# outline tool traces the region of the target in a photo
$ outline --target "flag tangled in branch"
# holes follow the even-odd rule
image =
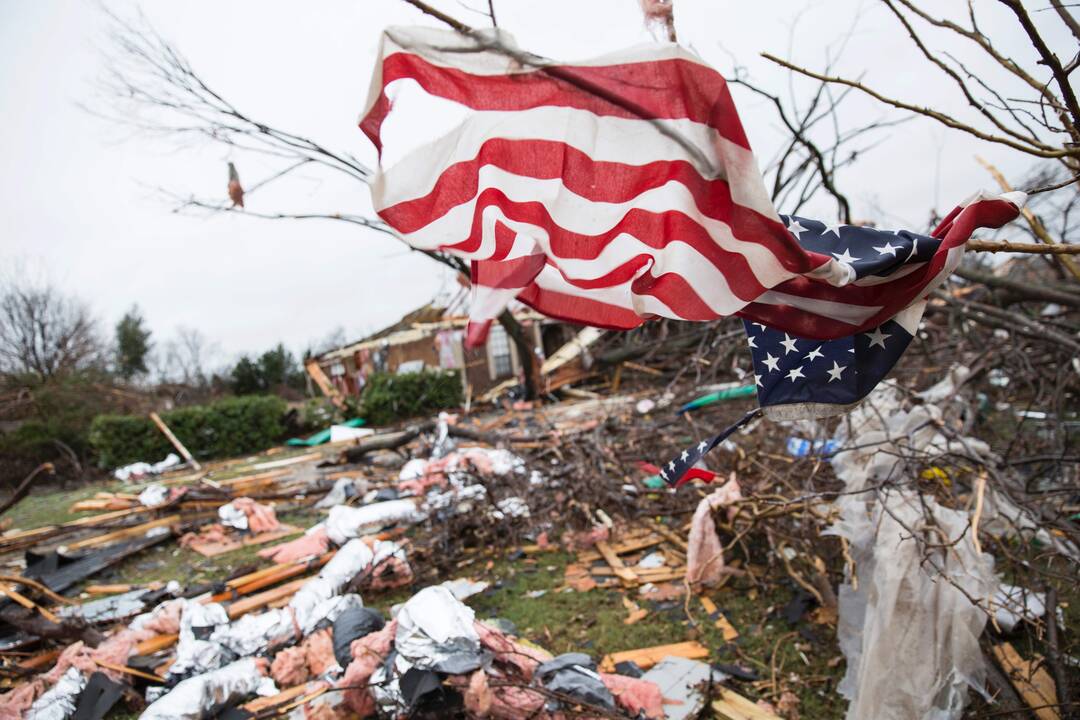
[[[482,344],[491,321],[515,298],[554,318],[614,329],[629,329],[656,317],[702,322],[736,314],[748,321],[761,403],[767,405],[799,404],[799,412],[820,415],[860,399],[899,356],[902,333],[911,338],[927,293],[952,273],[973,230],[999,226],[1015,218],[1024,195],[978,196],[954,210],[929,237],[781,217],[773,207],[723,76],[676,44],[650,44],[581,63],[553,64],[517,49],[511,36],[497,29],[468,36],[435,28],[387,28],[360,127],[382,153],[382,126],[390,110],[394,82],[413,81],[430,95],[461,104],[470,114],[458,127],[379,172],[371,190],[378,215],[412,247],[455,254],[470,261],[473,289],[469,343]],[[878,349],[892,357],[864,366]]]

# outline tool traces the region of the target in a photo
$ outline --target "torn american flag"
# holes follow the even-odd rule
[[[426,93],[469,109],[466,119],[449,133],[411,152],[389,168],[380,167],[371,188],[374,206],[381,218],[413,247],[455,254],[471,262],[473,287],[469,340],[482,342],[489,322],[514,298],[556,318],[607,328],[630,329],[653,317],[706,321],[735,314],[804,337],[835,338],[876,327],[922,296],[959,258],[963,244],[976,226],[997,226],[1016,215],[1014,204],[986,199],[955,218],[952,231],[941,236],[937,252],[902,275],[873,285],[860,284],[851,263],[801,245],[775,211],[723,77],[692,53],[674,44],[654,44],[576,64],[553,64],[517,50],[510,35],[495,30],[469,36],[427,27],[386,29],[361,127],[382,154],[382,131],[397,83],[414,83]]]
[[[471,262],[470,344],[482,344],[491,321],[515,298],[552,317],[605,328],[628,329],[656,317],[705,322],[736,314],[751,323],[751,343],[760,344],[755,360],[760,402],[772,411],[813,416],[836,411],[859,399],[891,368],[917,323],[924,297],[957,267],[970,234],[979,227],[999,227],[1017,216],[1024,195],[978,196],[953,211],[929,237],[782,218],[773,206],[723,76],[676,44],[654,44],[579,63],[556,64],[517,50],[511,35],[495,30],[464,34],[432,28],[387,28],[360,126],[380,152],[380,164],[372,185],[373,205],[380,216],[409,246],[455,254]],[[383,169],[383,131],[397,83],[413,83],[426,93],[469,110],[465,119],[451,131]],[[664,469],[672,484],[725,434],[698,443]],[[776,344],[794,344],[781,358]]]

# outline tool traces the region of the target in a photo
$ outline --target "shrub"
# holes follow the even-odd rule
[[[460,377],[456,372],[426,371],[397,375],[386,373],[373,373],[368,379],[362,395],[362,415],[371,425],[386,425],[396,420],[431,414],[440,410],[459,406],[463,401]]]
[[[283,419],[287,405],[282,399],[272,396],[249,396],[221,400],[210,405],[184,407],[162,414],[162,419],[196,458],[205,459],[224,457],[260,451],[272,446],[281,440],[285,430]],[[90,430],[90,442],[97,453],[99,464],[104,467],[115,467],[142,460],[155,463],[174,449],[148,417],[103,415],[93,419]]]

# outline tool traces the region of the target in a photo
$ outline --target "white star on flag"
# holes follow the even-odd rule
[[[885,340],[892,336],[889,334],[883,333],[880,327],[871,332],[866,334],[870,341],[869,347],[873,347],[877,345],[884,349],[885,347]]]
[[[823,355],[825,354],[821,352],[818,346],[805,356],[804,360],[811,361],[817,358],[825,356]]]
[[[850,265],[859,260],[860,258],[852,256],[847,248],[846,248],[842,254],[838,253],[832,253],[837,260],[838,261],[845,264]]]
[[[805,378],[802,372],[802,365],[789,371],[787,378],[793,382],[798,378]]]
[[[827,370],[827,372],[830,376],[830,380],[828,382],[841,379],[841,373],[845,370],[847,366],[839,366],[837,362],[834,360],[832,369]]]
[[[881,255],[888,254],[895,258],[897,250],[901,249],[901,246],[892,246],[890,242],[887,241],[884,246],[874,246],[874,249]]]
[[[771,353],[767,353],[766,358],[763,362],[766,367],[771,371],[778,371],[778,366],[779,358],[771,355]]]
[[[807,228],[803,227],[798,221],[799,220],[792,219],[790,223],[787,227],[788,231],[792,233],[798,241],[800,238],[800,234],[807,231]]]
[[[785,340],[780,343],[782,345],[786,348],[785,355],[790,353],[796,351],[796,341],[789,337],[789,335],[785,333]]]
[[[749,336],[748,334],[747,339],[748,347],[753,348],[757,348],[758,346],[756,344],[754,336]]]
[[[841,228],[847,226],[837,221],[835,222],[823,222],[824,228],[822,233],[822,237],[831,232],[835,234],[838,240],[841,236],[839,232]]]

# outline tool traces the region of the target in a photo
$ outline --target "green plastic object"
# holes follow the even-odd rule
[[[311,447],[320,445],[328,442],[331,436],[331,428],[326,428],[306,438],[295,438],[289,439],[285,444],[289,446]],[[363,426],[366,421],[362,418],[355,418],[341,423],[341,425],[354,428]]]
[[[751,396],[756,394],[756,385],[747,385],[722,390],[705,395],[694,400],[681,407],[678,412],[679,414],[721,401]]]
[[[668,486],[667,485],[662,478],[657,475],[653,475],[646,478],[643,482],[646,487],[652,489],[662,489]]]

